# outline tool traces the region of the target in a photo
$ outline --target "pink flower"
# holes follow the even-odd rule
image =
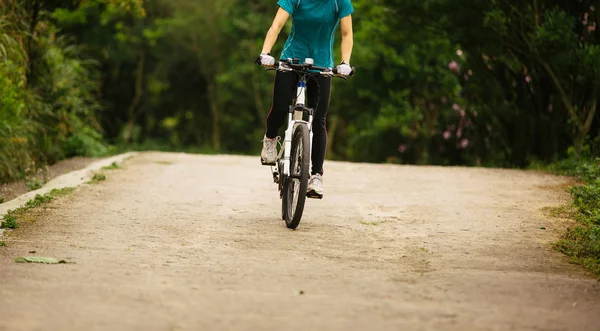
[[[467,139],[462,139],[460,142],[460,148],[462,149],[466,149],[469,145],[469,140]]]
[[[459,67],[457,63],[455,61],[451,61],[448,65],[448,66],[450,70],[458,72],[459,71]]]
[[[406,144],[401,144],[398,149],[399,152],[402,153],[406,153],[404,152],[408,149],[407,148]]]
[[[474,73],[473,72],[470,68],[468,71],[468,75],[470,76]]]
[[[444,140],[448,140],[450,139],[452,135],[450,131],[448,130],[447,130],[443,132],[442,136]]]
[[[459,49],[459,50],[456,51],[456,53],[458,56],[462,56],[463,55],[463,51]]]
[[[525,78],[525,82],[528,83],[532,82],[531,81],[531,77],[530,76],[526,76]]]
[[[458,131],[457,129],[456,134],[457,138],[460,138],[462,135],[462,130],[463,130],[462,128],[458,128]]]
[[[445,104],[447,101],[447,99],[444,95],[441,99],[441,102]]]
[[[459,105],[455,103],[454,103],[452,107],[453,107],[454,110],[458,112],[462,110],[462,107]]]
[[[592,25],[588,26],[588,31],[591,32],[595,31],[596,29],[596,25],[595,23]]]
[[[466,113],[465,110],[460,110],[460,115],[461,117],[465,117]]]

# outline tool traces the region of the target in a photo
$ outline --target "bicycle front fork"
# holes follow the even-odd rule
[[[307,125],[309,133],[310,155],[312,155],[313,136],[312,125],[313,117],[312,110],[304,107],[300,105],[293,108],[291,106],[288,116],[288,126],[285,132],[284,147],[284,167],[283,171],[284,175],[289,176],[291,172],[290,169],[291,145],[294,130],[297,124],[300,125]],[[303,120],[303,115],[305,111],[308,113],[308,122]]]

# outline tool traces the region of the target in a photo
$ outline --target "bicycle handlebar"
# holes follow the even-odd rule
[[[328,68],[316,66],[309,64],[291,63],[287,60],[283,61],[277,61],[274,63],[274,67],[268,68],[266,70],[294,71],[299,72],[308,72],[311,70],[316,70],[320,73],[324,75],[329,75],[345,79],[348,77],[338,74],[336,68]],[[355,71],[353,66],[351,72],[348,76],[353,76]]]

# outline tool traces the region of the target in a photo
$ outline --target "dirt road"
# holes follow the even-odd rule
[[[542,207],[562,205],[569,195],[555,188],[565,183],[565,179],[546,175],[506,170],[375,165],[326,162],[326,195],[323,201],[308,200],[302,223],[296,231],[287,230],[280,216],[280,202],[267,168],[260,166],[257,157],[218,156],[148,153],[127,160],[123,169],[108,171],[105,183],[80,186],[74,194],[54,202],[38,216],[36,221],[4,236],[9,246],[0,248],[0,330],[483,330],[600,330],[600,284],[550,248],[558,236],[560,223],[543,216]],[[76,264],[49,265],[12,263],[12,258],[29,255],[50,256],[71,261]]]

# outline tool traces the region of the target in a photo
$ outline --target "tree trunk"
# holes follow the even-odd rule
[[[539,19],[539,15],[538,4],[537,0],[533,0],[534,10],[535,24],[536,28],[539,27],[540,22]]]
[[[27,40],[25,48],[26,57],[27,63],[26,82],[28,85],[33,76],[37,55],[35,46],[35,30],[37,26],[39,19],[39,14],[41,10],[41,1],[35,1],[31,6],[31,17],[29,23],[29,32],[30,34]]]
[[[574,148],[577,154],[580,154],[587,137],[595,116],[597,108],[597,100],[593,99],[588,111],[584,113],[585,118],[585,122],[580,126],[578,126],[578,130],[575,137],[574,142]]]
[[[215,152],[219,152],[221,143],[220,130],[220,119],[221,121],[220,112],[220,108],[218,94],[218,88],[216,84],[214,77],[208,84],[207,89],[209,100],[212,119],[212,146]]]
[[[135,113],[141,101],[142,96],[143,92],[143,83],[145,63],[146,53],[143,49],[138,62],[138,65],[136,71],[135,94],[131,104],[128,111],[128,122],[123,137],[125,142],[130,143],[133,136],[136,115]]]
[[[333,149],[334,143],[336,140],[336,134],[338,126],[339,121],[339,117],[336,115],[332,115],[334,116],[330,116],[329,121],[327,137],[327,144],[326,148],[328,159],[335,159],[335,155],[333,153]]]

